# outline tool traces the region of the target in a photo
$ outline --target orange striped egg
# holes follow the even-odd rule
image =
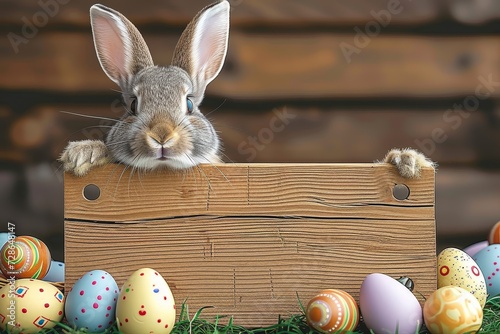
[[[0,261],[0,269],[6,277],[25,278],[42,279],[47,273],[50,267],[51,261],[51,255],[47,246],[39,239],[29,236],[20,236],[8,242],[1,248],[0,252],[1,256]]]
[[[424,319],[427,329],[433,334],[452,334],[475,333],[480,329],[483,318],[483,313],[481,305],[475,297],[468,291],[460,287],[454,286],[445,286],[433,292],[425,302],[423,310]]]
[[[307,323],[313,328],[324,333],[338,333],[351,332],[357,327],[359,320],[359,314],[358,307],[353,297],[347,293],[341,290],[331,289],[322,290],[322,291],[310,300],[307,306],[306,313]]]
[[[488,238],[489,244],[500,244],[500,221],[494,225],[490,231]]]

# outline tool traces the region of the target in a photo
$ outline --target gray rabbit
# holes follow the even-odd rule
[[[164,166],[177,169],[185,169],[203,163],[219,163],[219,139],[212,125],[199,110],[198,106],[203,99],[206,86],[217,76],[222,67],[226,54],[229,31],[229,2],[223,1],[207,7],[198,14],[184,31],[175,49],[172,66],[155,66],[146,43],[137,29],[126,17],[114,10],[101,5],[91,6],[90,14],[95,46],[99,61],[104,71],[121,89],[126,107],[126,113],[109,132],[105,142],[93,140],[70,142],[60,158],[65,170],[79,176],[85,175],[90,169],[113,161],[145,169],[152,169]]]
[[[154,169],[162,167],[177,169],[187,169],[202,163],[220,163],[218,134],[197,107],[203,99],[206,87],[220,72],[226,56],[229,32],[229,20],[230,6],[228,1],[223,0],[206,7],[188,24],[175,49],[171,66],[155,66],[146,43],[138,30],[125,16],[114,10],[101,5],[93,5],[90,10],[91,23],[97,56],[103,70],[121,89],[127,112],[111,129],[105,141],[86,140],[69,143],[60,157],[64,170],[81,177],[93,168],[113,161],[143,169]],[[396,165],[401,175],[408,178],[420,177],[420,168],[426,166],[434,167],[433,163],[420,153],[411,149],[394,149],[387,154],[383,161]]]

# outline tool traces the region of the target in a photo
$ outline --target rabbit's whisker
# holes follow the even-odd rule
[[[149,127],[146,123],[140,116],[141,115],[135,115],[128,107],[124,105],[124,107],[128,115],[131,116],[136,117],[136,119],[138,119],[143,126],[143,127],[147,128]]]
[[[131,183],[134,173],[135,172],[137,168],[133,165],[132,166],[131,171],[129,176],[128,183],[128,192],[130,195],[130,189]],[[137,195],[137,191],[136,189],[136,193]]]
[[[206,115],[205,113],[205,117],[206,117],[214,112],[218,110],[224,105],[227,100],[228,99],[224,99],[220,105],[213,110],[209,112]]]
[[[141,153],[138,153],[134,158],[132,161],[132,169],[129,177],[128,186],[128,190],[130,194],[130,186],[131,180],[135,170],[138,170],[138,167],[135,166],[135,163],[140,159],[141,155]],[[141,187],[143,187],[142,182],[139,183],[141,183]],[[139,179],[140,181],[140,176]]]
[[[64,164],[61,163],[54,171],[53,169],[53,174],[57,176],[58,176],[59,173],[62,172],[64,173],[63,167],[64,169]]]
[[[86,129],[95,128],[112,128],[115,126],[107,125],[92,125],[94,126],[90,126],[80,129],[78,132],[82,131]]]
[[[223,125],[217,124],[217,122],[214,122],[213,119],[208,119],[212,124],[214,127],[215,128],[221,128],[233,130],[244,133],[244,131],[243,127],[234,126],[225,124]],[[216,130],[216,133],[220,133],[223,131],[220,131]]]
[[[230,181],[222,171],[211,161],[207,157],[203,156],[201,157],[206,160],[206,162],[216,169],[221,175],[228,183],[232,183]]]
[[[108,176],[108,178],[106,182],[105,187],[107,189],[109,185],[110,187],[110,182],[111,182],[113,177],[117,172],[119,168],[119,167],[123,167],[123,165],[118,163],[116,163],[114,168],[112,170]],[[116,196],[116,192],[115,190],[115,194]]]
[[[186,177],[192,174],[194,177],[194,183],[196,186],[196,190],[198,190],[198,185],[196,173],[194,169],[195,168],[189,168],[187,169],[181,169],[183,175],[183,179],[182,183],[184,184]]]
[[[72,112],[60,110],[59,112],[66,114],[83,117],[88,118],[96,119],[107,120],[115,122],[122,122],[121,120],[117,119],[109,118],[105,117],[88,115]]]
[[[114,197],[116,198],[116,195],[118,191],[118,188],[121,182],[122,178],[125,173],[130,167],[130,165],[126,164],[120,175],[117,183],[115,189]]]
[[[227,159],[230,163],[235,163],[230,157],[223,152],[219,152],[219,155],[221,155]]]
[[[184,154],[187,158],[187,159],[191,161],[196,169],[197,169],[201,176],[202,175],[204,177],[208,184],[210,190],[212,190],[213,189],[211,184],[210,180],[206,174],[200,166],[194,162],[194,161],[188,154],[184,153]]]
[[[60,146],[61,147],[67,144],[68,140],[73,136],[87,129],[97,127],[101,127],[99,126],[90,126],[83,128],[77,131],[71,133],[62,140]]]
[[[187,118],[187,116],[184,116],[178,124],[176,124],[176,128],[180,128],[177,130],[181,130],[181,131],[187,128],[190,124],[190,123]]]
[[[144,189],[143,182],[142,184],[141,172],[142,168],[138,167],[136,167],[138,178],[139,182],[141,186],[141,189]]]

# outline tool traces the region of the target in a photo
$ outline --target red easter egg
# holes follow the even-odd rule
[[[346,292],[334,289],[323,290],[309,301],[306,311],[306,318],[309,325],[313,328],[324,333],[342,333],[354,331],[358,324],[359,320],[359,313],[357,304],[353,297]]]
[[[20,236],[6,243],[0,250],[0,269],[7,278],[13,277],[17,279],[24,278],[43,279],[48,272],[51,262],[51,255],[47,246],[39,239],[29,236]]]
[[[488,239],[490,245],[491,244],[500,244],[500,221],[496,223],[490,231]]]

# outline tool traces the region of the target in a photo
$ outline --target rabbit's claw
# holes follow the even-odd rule
[[[97,140],[85,140],[81,141],[69,142],[59,160],[62,162],[64,171],[72,173],[77,176],[85,176],[92,168],[103,165],[110,162],[111,160],[108,153],[108,150],[104,142]]]
[[[430,167],[435,168],[436,164],[429,159],[423,154],[413,149],[408,148],[406,149],[393,149],[388,152],[383,161],[383,162],[392,164],[396,166],[401,176],[411,179],[412,178],[419,178],[421,175],[421,169],[424,167]]]

